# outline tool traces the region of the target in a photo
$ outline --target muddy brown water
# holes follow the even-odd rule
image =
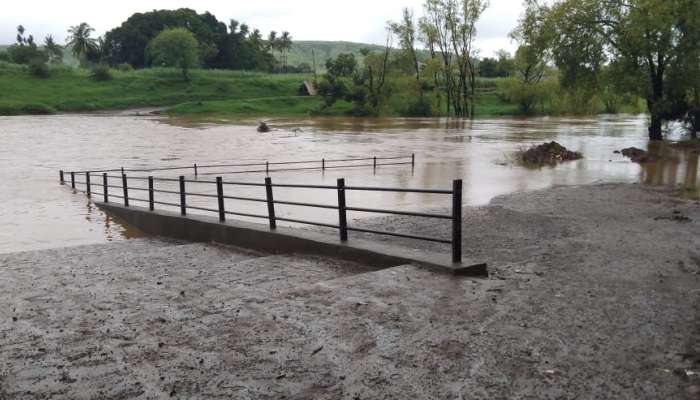
[[[603,182],[631,182],[687,188],[689,193],[696,193],[698,185],[698,154],[690,150],[679,150],[666,145],[651,147],[653,151],[667,155],[666,160],[645,166],[634,164],[613,151],[631,146],[647,149],[645,116],[603,116],[595,118],[508,118],[450,121],[439,119],[355,119],[327,118],[271,121],[274,131],[263,135],[256,132],[255,121],[209,124],[196,124],[125,113],[116,115],[68,115],[32,117],[0,117],[0,169],[2,177],[0,195],[0,253],[120,240],[142,235],[104,214],[84,197],[58,185],[58,170],[80,170],[104,167],[144,167],[228,163],[344,158],[350,156],[393,156],[416,153],[416,165],[342,168],[337,169],[276,172],[271,174],[274,182],[333,185],[340,176],[350,185],[432,188],[450,188],[453,179],[464,179],[464,201],[466,205],[483,205],[497,195],[556,186]],[[348,202],[350,206],[417,210],[450,206],[450,196],[400,193],[348,192]],[[534,169],[515,165],[512,154],[522,147],[554,139],[572,150],[583,152],[585,159],[556,166]],[[327,190],[276,189],[275,198],[281,200],[336,204],[336,192]],[[335,211],[284,206],[277,206],[277,215],[333,223],[338,219]],[[264,214],[266,204],[227,201],[227,210]],[[230,195],[264,198],[264,188],[227,186],[226,193]],[[257,172],[242,174],[222,174],[226,180],[262,182],[266,174]],[[241,170],[236,168],[200,169],[200,180],[211,180],[219,173]],[[191,205],[216,208],[213,198],[190,198]],[[188,191],[212,193],[214,188],[207,184],[188,184]],[[177,203],[177,198],[159,193],[157,200]],[[180,172],[153,173],[165,177],[176,177]],[[350,220],[372,216],[353,212]],[[677,128],[670,137],[677,140],[683,136]],[[171,185],[162,183],[160,189],[174,189]],[[183,172],[191,178],[192,170]]]

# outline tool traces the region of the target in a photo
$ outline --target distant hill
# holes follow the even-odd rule
[[[307,63],[313,66],[313,56],[315,52],[316,63],[319,70],[325,69],[325,61],[342,53],[352,53],[360,60],[364,59],[359,51],[367,47],[373,51],[381,52],[384,48],[382,46],[360,43],[340,41],[294,41],[288,57],[288,65],[296,65]]]
[[[315,54],[317,69],[320,72],[325,71],[325,62],[330,58],[334,58],[343,53],[353,53],[361,64],[364,57],[360,53],[362,49],[367,48],[374,52],[382,52],[385,48],[379,45],[342,41],[294,41],[291,49],[288,55],[288,64],[295,66],[303,63],[307,63],[313,67],[313,52]],[[77,65],[77,61],[68,49],[64,48],[64,64],[72,66]],[[420,58],[427,59],[428,55],[426,51],[419,51]],[[0,51],[5,51],[10,45],[0,45]]]
[[[316,64],[319,71],[325,70],[325,63],[329,58],[333,58],[342,53],[353,53],[361,64],[363,57],[360,52],[362,49],[367,48],[374,52],[380,52],[384,51],[384,46],[362,43],[339,41],[294,41],[288,57],[288,64],[296,66],[302,63],[307,63],[313,66],[313,54],[315,52]],[[429,54],[425,51],[419,51],[419,58],[427,59]]]

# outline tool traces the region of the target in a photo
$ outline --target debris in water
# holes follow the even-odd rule
[[[271,129],[270,128],[265,122],[261,121],[260,121],[258,126],[257,131],[261,133],[265,133],[270,132]]]
[[[520,152],[520,159],[524,164],[541,166],[544,165],[554,165],[559,162],[575,160],[583,158],[583,155],[579,152],[570,151],[563,146],[556,142],[553,141],[548,143],[544,143],[540,145],[533,146],[525,150]]]
[[[632,162],[643,163],[652,162],[656,161],[656,158],[648,153],[648,152],[638,148],[634,147],[631,147],[621,150],[621,154],[626,157],[630,158]]]
[[[322,350],[323,350],[324,346],[320,346],[320,347],[314,350],[311,355],[313,356],[314,355],[318,353]]]

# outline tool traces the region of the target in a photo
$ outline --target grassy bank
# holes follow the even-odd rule
[[[317,97],[298,97],[297,91],[304,80],[310,80],[311,76],[303,74],[271,74],[236,71],[204,70],[191,71],[191,82],[184,82],[177,69],[150,69],[131,71],[112,71],[113,79],[105,81],[92,80],[89,70],[62,67],[53,68],[49,78],[32,77],[25,66],[0,63],[0,115],[50,114],[54,113],[107,110],[148,107],[169,107],[167,114],[175,116],[202,119],[213,118],[278,117],[307,116],[320,107],[322,100]],[[476,107],[478,116],[508,115],[517,113],[517,107],[505,102],[494,92],[480,94]],[[395,96],[388,108],[381,112],[388,116],[399,116],[405,99],[400,96]],[[351,108],[351,104],[340,101],[323,113],[327,115],[345,115]]]
[[[196,70],[191,72],[191,82],[184,82],[179,71],[172,69],[151,69],[125,72],[113,71],[113,79],[99,82],[92,79],[88,70],[63,68],[53,69],[50,77],[44,79],[31,76],[25,67],[9,64],[0,64],[0,92],[4,94],[0,99],[0,115],[6,115],[118,109],[158,106],[172,106],[189,102],[200,102],[210,100],[240,100],[295,96],[301,83],[309,76],[297,74],[268,74],[231,71]]]

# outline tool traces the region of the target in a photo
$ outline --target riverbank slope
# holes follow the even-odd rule
[[[306,117],[320,108],[322,101],[320,97],[299,96],[299,90],[303,83],[313,79],[312,74],[270,74],[266,73],[222,70],[192,70],[190,82],[185,82],[177,69],[157,68],[129,71],[112,70],[112,80],[94,81],[89,70],[63,67],[52,67],[50,76],[46,78],[33,77],[25,66],[0,62],[0,115],[20,115],[113,110],[152,107],[167,107],[166,114],[181,117],[192,117],[198,119],[231,119],[251,117]],[[480,94],[476,107],[479,116],[517,114],[517,107],[504,101],[493,92]],[[335,105],[323,111],[323,115],[346,115],[352,104],[339,100]],[[404,100],[398,99],[398,103],[386,110],[387,116],[398,116]]]
[[[93,247],[0,255],[0,297],[7,306],[0,310],[0,398],[27,397],[81,398],[104,397],[127,399],[145,397],[356,398],[537,398],[696,399],[700,389],[700,203],[680,200],[666,192],[635,185],[606,185],[563,187],[497,197],[489,206],[464,210],[464,254],[489,261],[490,280],[442,275],[409,265],[374,271],[359,266],[350,273],[328,273],[344,266],[315,262],[296,263],[279,256],[263,264],[195,245],[181,247],[185,254],[145,247],[157,263],[123,247],[119,257],[100,260],[106,249]],[[432,235],[444,235],[448,224],[415,224],[415,218],[364,220],[365,226],[385,226]],[[414,248],[417,242],[391,239]]]

